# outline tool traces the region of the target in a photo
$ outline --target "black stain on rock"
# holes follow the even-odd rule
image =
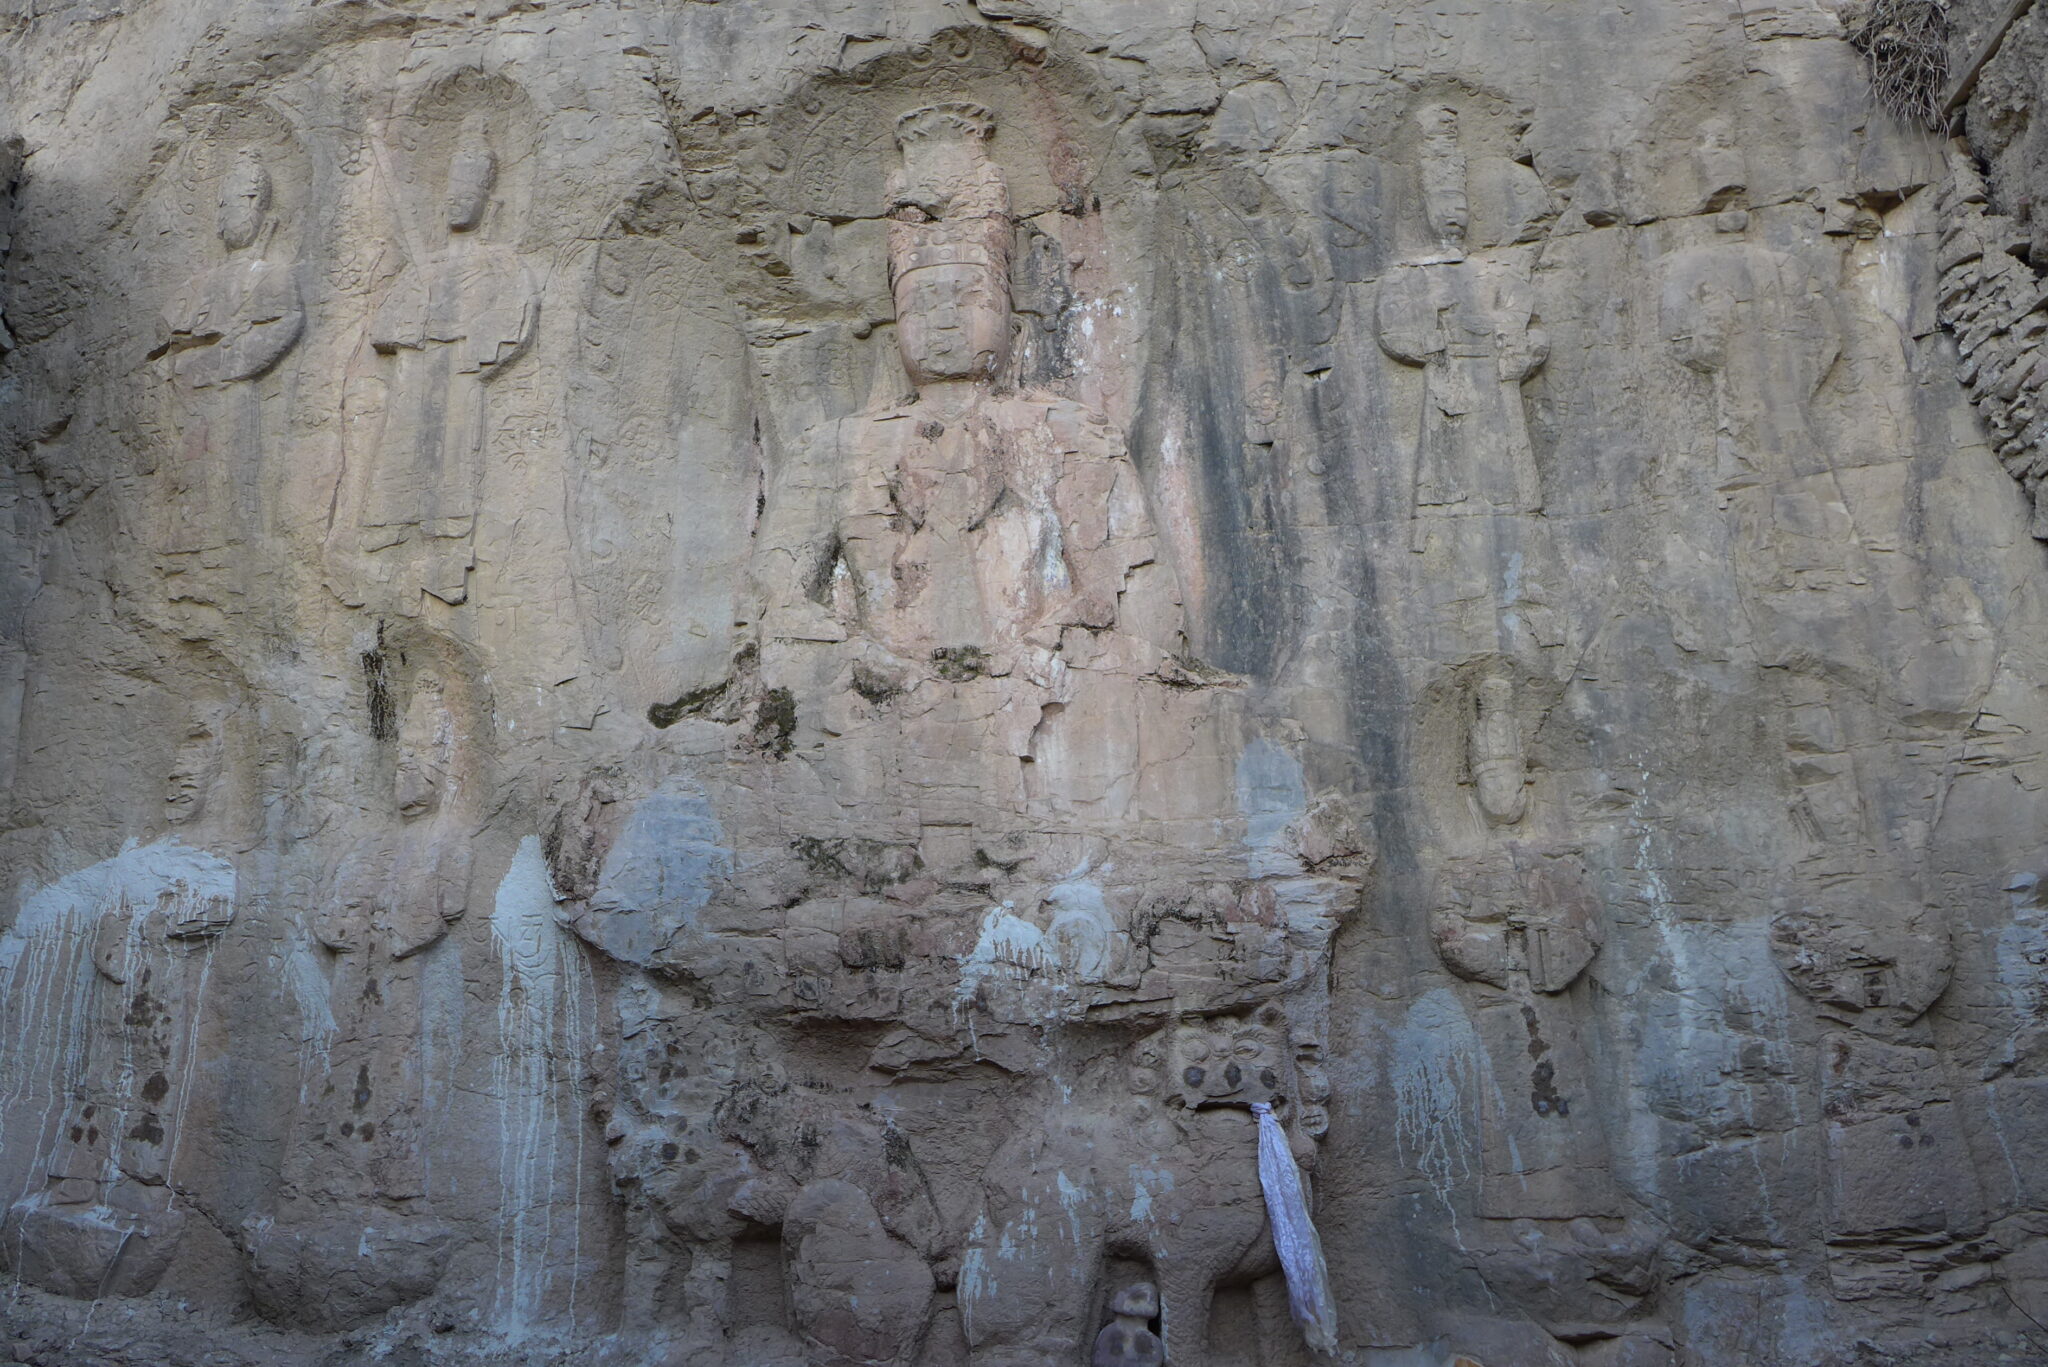
[[[1525,1004],[1521,1010],[1529,1038],[1528,1051],[1534,1064],[1531,1075],[1531,1104],[1537,1115],[1569,1116],[1569,1100],[1558,1091],[1555,1084],[1555,1067],[1548,1059],[1549,1046],[1540,1033],[1540,1021],[1534,1006]]]

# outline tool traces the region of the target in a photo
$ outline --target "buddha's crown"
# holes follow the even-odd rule
[[[1008,252],[984,220],[969,227],[964,225],[945,225],[947,230],[932,232],[933,225],[910,225],[892,245],[891,270],[898,278],[915,270],[939,266],[973,266],[1006,273],[1008,269]]]
[[[896,122],[896,139],[900,148],[911,144],[968,137],[984,141],[993,134],[995,123],[994,113],[980,104],[963,101],[952,101],[919,107],[902,115]]]

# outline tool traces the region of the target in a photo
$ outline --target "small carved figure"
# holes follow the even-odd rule
[[[1840,323],[1821,279],[1796,257],[1744,241],[1747,213],[1731,209],[1715,219],[1719,240],[1671,253],[1661,265],[1660,328],[1677,361],[1712,382],[1717,487],[1732,490],[1826,468],[1825,455],[1809,421],[1813,397],[1841,349]]]
[[[1381,284],[1377,315],[1380,347],[1393,359],[1425,369],[1425,398],[1414,476],[1416,514],[1481,515],[1540,511],[1542,496],[1520,388],[1547,360],[1548,340],[1536,317],[1532,287],[1525,272],[1513,262],[1468,260],[1464,249],[1469,216],[1455,110],[1437,107],[1424,113],[1424,202],[1439,251],[1432,258],[1395,268]],[[1423,527],[1418,523],[1412,548],[1423,549]]]
[[[1468,761],[1478,805],[1489,825],[1506,826],[1520,822],[1529,806],[1527,762],[1515,709],[1514,686],[1508,678],[1496,676],[1483,680],[1476,691],[1475,715],[1468,737]]]
[[[228,260],[186,282],[166,312],[168,368],[175,388],[177,446],[164,463],[166,527],[159,547],[168,555],[187,557],[218,550],[252,530],[265,443],[261,394],[244,383],[265,376],[301,338],[305,314],[295,264],[268,259],[264,253],[273,188],[269,173],[253,151],[243,151],[220,183],[218,233]]]
[[[489,386],[526,352],[533,336],[539,306],[532,277],[514,249],[482,239],[499,167],[484,124],[475,116],[464,123],[448,168],[446,210],[447,248],[407,269],[374,317],[369,338],[376,353],[391,359],[389,393],[374,454],[367,465],[354,533],[364,575],[387,590],[393,606],[404,610],[422,590],[453,605],[465,601],[479,486],[488,440]]]
[[[1122,1288],[1110,1301],[1112,1322],[1101,1330],[1095,1341],[1091,1362],[1093,1367],[1163,1367],[1166,1361],[1163,1342],[1150,1329],[1150,1322],[1159,1315],[1157,1290],[1150,1282],[1138,1282]]]

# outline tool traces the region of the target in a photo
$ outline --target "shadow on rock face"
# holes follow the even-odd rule
[[[438,1222],[379,1214],[372,1224],[344,1214],[322,1215],[308,1222],[283,1225],[262,1217],[243,1227],[250,1293],[260,1312],[274,1322],[322,1330],[337,1330],[355,1326],[428,1295],[437,1286],[454,1240],[453,1231]]]

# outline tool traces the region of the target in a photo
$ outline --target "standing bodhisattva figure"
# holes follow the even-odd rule
[[[1424,113],[1424,199],[1438,249],[1431,257],[1395,268],[1381,284],[1377,318],[1380,347],[1393,359],[1425,368],[1426,389],[1415,469],[1415,550],[1423,549],[1426,516],[1526,514],[1542,508],[1542,493],[1524,412],[1521,385],[1541,368],[1548,356],[1548,340],[1535,315],[1532,284],[1519,266],[1509,262],[1471,259],[1465,254],[1469,211],[1456,111],[1438,107]]]
[[[170,372],[176,392],[177,441],[165,460],[164,529],[159,541],[166,572],[184,571],[256,532],[265,448],[262,396],[251,383],[268,373],[299,341],[306,320],[295,265],[265,256],[273,181],[254,152],[242,152],[220,183],[218,231],[228,259],[188,281],[166,311]]]
[[[512,248],[482,238],[499,167],[483,123],[466,121],[447,170],[447,248],[406,271],[376,314],[369,335],[374,350],[391,361],[381,430],[363,479],[356,525],[357,572],[367,581],[351,591],[387,598],[391,607],[408,611],[422,591],[453,605],[465,601],[485,452],[489,444],[489,385],[527,351],[534,332],[539,303],[530,273]]]

